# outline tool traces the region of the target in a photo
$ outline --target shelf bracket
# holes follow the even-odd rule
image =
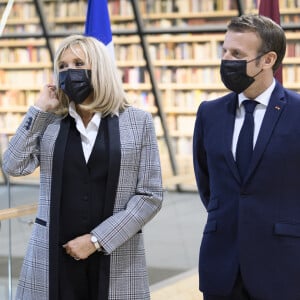
[[[43,10],[40,0],[34,0],[34,2],[36,9],[37,13],[39,17],[43,33],[43,37],[45,38],[47,47],[50,55],[51,62],[53,63],[54,59],[54,52],[52,48],[52,47],[48,30],[45,20],[45,16]]]
[[[148,71],[151,83],[152,91],[158,111],[158,114],[160,118],[164,133],[165,140],[167,145],[170,161],[172,169],[173,175],[177,175],[178,174],[176,161],[175,156],[173,151],[169,134],[166,120],[164,111],[162,106],[160,93],[154,76],[153,66],[151,62],[151,58],[148,49],[149,49],[148,44],[145,37],[143,25],[138,5],[137,0],[131,0],[132,6],[137,27],[137,33],[140,39],[144,57],[146,63],[146,67]]]
[[[237,0],[237,6],[239,14],[239,16],[243,15],[244,14],[243,3],[242,5],[242,0]]]
[[[7,22],[7,20],[11,10],[14,3],[14,0],[9,0],[7,3],[0,21],[0,38],[2,35]]]

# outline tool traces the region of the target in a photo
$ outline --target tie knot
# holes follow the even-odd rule
[[[258,103],[257,101],[253,100],[245,100],[241,103],[243,103],[246,113],[251,113],[251,114],[253,113],[255,108]]]

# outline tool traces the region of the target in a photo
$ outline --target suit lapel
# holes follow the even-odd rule
[[[226,114],[224,118],[224,133],[223,135],[225,148],[224,149],[225,156],[227,163],[235,178],[240,182],[240,178],[238,170],[232,153],[232,143],[234,127],[236,111],[237,100],[237,96],[235,93],[231,93],[230,95],[229,93],[229,98],[227,99],[226,108]]]
[[[245,182],[247,179],[255,169],[261,158],[263,154],[265,149],[268,144],[271,137],[274,129],[278,121],[280,116],[284,109],[286,104],[286,100],[284,98],[284,91],[281,85],[277,83],[277,84],[271,96],[270,101],[267,107],[266,111],[256,143],[253,154],[252,159],[250,163],[249,169],[245,178]]]

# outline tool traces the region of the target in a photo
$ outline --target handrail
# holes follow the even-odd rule
[[[37,209],[37,203],[34,203],[30,204],[22,205],[10,208],[0,210],[0,221],[18,217],[34,214],[36,213]]]
[[[179,185],[177,184],[183,185],[185,184],[192,185],[194,184],[195,186],[195,179],[194,174],[182,174],[178,175],[174,175],[167,178],[163,178],[163,183],[166,188],[173,185]]]
[[[21,205],[14,207],[8,208],[0,210],[0,221],[30,215],[34,214],[37,212],[37,208],[38,204],[36,203],[33,203],[29,204]],[[172,176],[169,178],[164,180],[164,185],[166,186],[175,185],[179,183],[182,184],[187,184],[192,183],[194,179],[193,175],[178,175],[176,176]]]

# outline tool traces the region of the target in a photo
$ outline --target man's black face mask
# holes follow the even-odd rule
[[[245,90],[254,82],[257,75],[264,70],[259,71],[257,74],[252,77],[247,74],[247,63],[251,62],[263,56],[265,54],[262,54],[249,61],[245,60],[221,60],[221,66],[220,70],[221,76],[222,81],[226,87],[230,90],[239,94]]]

